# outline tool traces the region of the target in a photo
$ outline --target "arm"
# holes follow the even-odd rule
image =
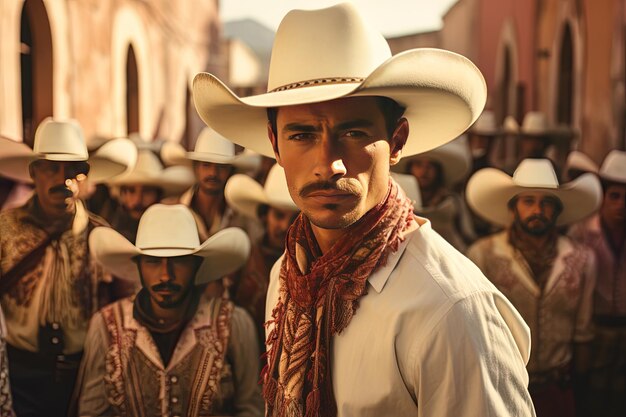
[[[92,319],[86,336],[84,352],[76,384],[75,394],[78,398],[78,415],[88,417],[112,415],[112,411],[107,400],[107,394],[105,388],[104,378],[106,374],[105,357],[108,349],[107,342],[109,338],[106,330],[104,321],[100,313],[96,313]]]
[[[233,365],[233,374],[235,381],[235,397],[234,402],[237,417],[261,417],[265,411],[259,383],[259,351],[255,328],[252,319],[242,308],[236,307],[231,320],[231,334],[229,344]]]
[[[528,375],[525,367],[529,353],[530,337],[528,328],[517,312],[501,294],[493,292],[479,292],[455,302],[427,336],[416,340],[413,367],[415,394],[418,405],[418,416],[459,417],[481,416],[486,417],[533,417],[535,413],[528,390]]]
[[[590,342],[593,338],[593,327],[592,323],[593,309],[593,297],[596,280],[596,262],[594,253],[585,247],[584,252],[586,260],[584,267],[581,298],[578,306],[574,331],[574,369],[577,374],[585,374],[589,369],[589,364],[591,359]]]

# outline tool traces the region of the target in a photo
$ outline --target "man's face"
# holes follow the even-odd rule
[[[613,184],[606,187],[605,191],[602,206],[600,210],[601,215],[605,222],[611,224],[620,223],[624,223],[626,216],[626,184]]]
[[[137,184],[133,185],[125,185],[120,187],[120,202],[127,213],[135,220],[139,220],[147,208],[154,204],[158,203],[161,195],[161,191],[158,187],[150,186],[145,186]]]
[[[279,249],[284,249],[286,234],[290,226],[298,215],[298,211],[287,210],[276,208],[270,206],[265,217],[266,231],[269,245],[274,248]]]
[[[192,255],[175,257],[157,257],[141,255],[137,261],[143,287],[147,290],[153,303],[164,309],[177,307],[182,304],[191,292],[199,263],[199,259]]]
[[[531,235],[538,236],[544,235],[550,231],[555,227],[557,217],[559,213],[559,202],[557,198],[550,194],[541,192],[526,192],[518,195],[515,202],[514,209],[515,222],[519,224],[523,231]]]
[[[441,165],[437,162],[428,158],[421,157],[410,160],[409,171],[417,180],[421,189],[429,189],[441,183],[441,171],[442,173]]]
[[[473,158],[478,158],[483,156],[488,153],[491,145],[491,137],[474,133],[469,133],[469,145],[471,153]]]
[[[233,171],[232,165],[197,161],[193,164],[196,180],[199,185],[200,190],[208,194],[217,195],[223,192],[226,182]]]
[[[44,212],[61,216],[67,212],[72,203],[72,196],[78,193],[78,189],[77,185],[78,181],[83,181],[88,171],[88,164],[85,162],[64,162],[44,160],[37,160],[30,165],[30,174],[33,179],[38,200]]]
[[[353,97],[324,102],[279,108],[276,122],[277,138],[268,124],[268,134],[272,142],[278,163],[284,168],[290,193],[293,200],[315,226],[325,229],[340,229],[350,226],[385,198],[388,190],[389,166],[399,161],[401,149],[408,135],[408,122],[402,118],[392,137],[388,138],[384,117],[374,97]]]

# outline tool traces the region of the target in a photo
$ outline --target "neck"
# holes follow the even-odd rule
[[[346,228],[338,229],[326,229],[320,228],[316,226],[311,223],[311,227],[317,242],[323,254],[324,254],[339,240],[347,233],[349,233],[352,225]]]
[[[601,216],[601,221],[606,235],[611,241],[613,247],[618,248],[622,248],[625,242],[626,238],[626,221],[612,221],[608,220],[603,216]]]
[[[207,227],[210,227],[214,217],[217,213],[222,211],[224,206],[224,194],[221,192],[213,194],[202,190],[202,188],[198,188],[198,189],[194,196],[193,203],[193,207],[202,217]]]
[[[439,193],[440,187],[428,187],[430,188],[426,188],[420,189],[421,196],[424,207],[428,207],[437,203],[436,198],[437,197]]]
[[[191,293],[189,293],[183,301],[178,305],[174,307],[170,308],[163,308],[157,304],[154,300],[150,299],[150,302],[152,313],[157,319],[161,319],[167,322],[173,322],[177,321],[182,320],[184,314],[188,307],[191,300]]]

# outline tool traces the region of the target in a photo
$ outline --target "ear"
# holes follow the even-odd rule
[[[34,163],[37,161],[34,161],[30,163],[28,167],[29,173],[31,179],[34,180],[35,175],[34,170]]]
[[[390,165],[394,165],[398,163],[402,156],[402,150],[405,145],[408,138],[409,132],[409,124],[407,118],[401,118],[398,122],[394,131],[389,141],[390,149]]]
[[[267,131],[268,137],[272,145],[273,150],[275,155],[275,158],[278,164],[282,167],[282,165],[280,155],[278,149],[278,140],[276,136],[274,133],[270,122],[268,120],[267,127]]]

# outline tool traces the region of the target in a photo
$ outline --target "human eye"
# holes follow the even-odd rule
[[[300,132],[298,133],[294,133],[287,136],[288,140],[293,141],[304,141],[313,140],[315,137],[315,135],[311,133],[305,132]]]
[[[368,137],[369,135],[365,132],[361,130],[349,130],[344,133],[345,138],[346,137],[359,138],[365,137]]]

